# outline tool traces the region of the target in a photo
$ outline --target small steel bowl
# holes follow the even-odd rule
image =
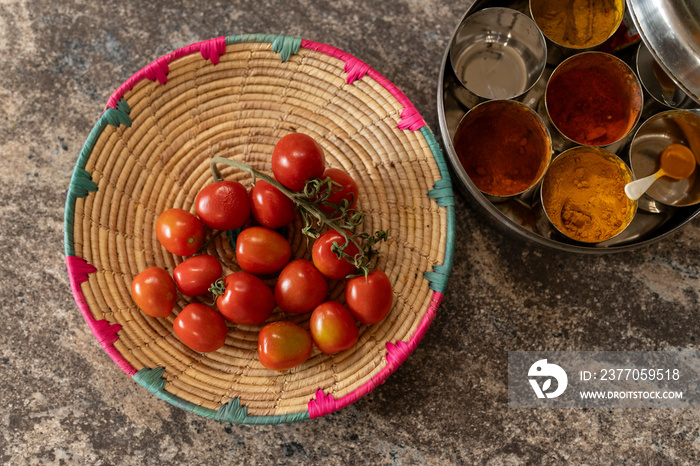
[[[464,115],[457,128],[453,142],[453,147],[462,167],[480,191],[493,202],[500,202],[516,196],[527,197],[539,184],[552,158],[552,141],[548,130],[542,118],[533,110],[519,102],[511,100],[490,100],[477,105]],[[508,164],[496,163],[495,153],[508,153]],[[500,190],[495,187],[496,182],[508,187]],[[531,159],[527,158],[528,150],[532,150]]]
[[[568,239],[587,244],[600,243],[611,239],[619,235],[631,224],[637,210],[637,201],[628,199],[624,194],[624,186],[632,180],[632,173],[627,165],[616,155],[601,148],[588,146],[577,146],[562,153],[554,159],[543,179],[540,194],[540,201],[546,217],[554,228]],[[622,200],[626,201],[623,221],[620,226],[609,235],[600,237],[596,236],[590,237],[576,234],[573,229],[567,230],[564,226],[565,221],[560,222],[556,219],[565,217],[569,211],[569,221],[584,230],[590,219],[594,217],[591,206],[597,202],[601,205],[605,205],[599,198],[599,192],[607,187],[619,191]],[[578,162],[578,158],[591,157],[595,159],[597,167],[607,167],[604,173],[612,176],[603,177],[599,176],[588,178],[591,174],[578,167],[569,172],[559,170],[560,166],[570,161]],[[577,201],[573,198],[559,198],[555,196],[563,185],[571,186],[575,182],[586,197],[585,201]],[[602,209],[601,217],[594,220],[605,221],[607,213]],[[561,201],[561,205],[553,200]]]
[[[694,151],[696,162],[700,163],[700,112],[689,110],[671,110],[655,115],[643,123],[634,135],[629,149],[630,163],[635,180],[656,173],[659,167],[659,158],[664,149],[674,143],[682,144]],[[667,177],[661,177],[647,190],[646,195],[655,201],[665,205],[679,207],[700,204],[700,175],[696,166],[696,171],[688,178],[680,180],[674,180]]]
[[[570,142],[570,146],[577,144],[601,147],[613,152],[618,148],[611,148],[623,142],[640,119],[643,102],[643,93],[641,85],[633,70],[619,58],[603,52],[583,52],[564,60],[553,72],[547,84],[544,99],[544,106],[549,122],[564,139]],[[620,104],[613,109],[624,111],[623,120],[624,125],[619,131],[608,134],[610,129],[606,127],[610,122],[603,119],[591,134],[580,135],[574,132],[580,129],[578,119],[590,114],[598,103],[585,96],[577,100],[568,90],[580,91],[596,84],[604,88],[611,87]],[[592,76],[597,76],[599,83],[589,81],[575,82],[576,89],[569,87],[568,75],[579,72],[590,72]],[[557,114],[557,107],[567,106],[569,113],[568,120],[560,119]],[[561,95],[558,100],[554,95]]]
[[[457,78],[466,89],[477,97],[476,101],[487,99],[507,99],[516,98],[525,94],[536,84],[542,74],[546,64],[546,46],[544,37],[532,19],[519,11],[508,8],[486,8],[466,17],[457,30],[450,46],[450,59]]]
[[[573,1],[530,0],[529,5],[532,17],[545,36],[557,46],[566,49],[578,51],[595,47],[603,43],[615,33],[621,23],[625,7],[624,0],[613,0],[605,2],[581,2],[575,6]],[[561,30],[552,29],[552,25],[562,26]]]

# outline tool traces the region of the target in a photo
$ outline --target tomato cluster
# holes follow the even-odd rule
[[[383,271],[376,269],[367,274],[359,273],[354,259],[363,253],[350,231],[329,229],[314,241],[310,260],[292,257],[290,244],[276,229],[288,226],[296,219],[297,203],[284,190],[294,193],[302,192],[310,179],[330,180],[336,188],[321,198],[317,197],[317,208],[330,219],[355,206],[358,193],[357,185],[350,175],[338,168],[326,168],[323,150],[310,136],[294,132],[278,140],[272,155],[273,178],[269,182],[259,179],[249,191],[237,181],[220,180],[205,186],[195,198],[196,215],[182,209],[172,208],[163,212],[156,221],[156,237],[165,249],[175,255],[189,256],[174,268],[172,276],[162,268],[152,267],[138,274],[132,282],[132,295],[135,303],[151,317],[168,317],[174,308],[178,293],[191,297],[213,295],[216,308],[197,302],[189,303],[175,318],[173,325],[176,336],[191,349],[201,352],[215,351],[225,344],[228,321],[238,325],[260,325],[268,320],[276,307],[289,314],[310,313],[309,331],[290,321],[276,321],[263,326],[258,335],[258,353],[260,362],[269,369],[285,370],[303,363],[311,355],[313,343],[321,352],[330,354],[352,348],[358,341],[358,321],[364,324],[378,323],[388,315],[393,301],[390,281]],[[236,261],[242,270],[223,277],[223,267],[217,258],[202,252],[208,229],[222,231],[239,230],[235,250]],[[345,304],[328,300],[329,280],[341,280],[345,278]],[[342,245],[344,254],[336,252]],[[271,288],[265,281],[276,283]]]

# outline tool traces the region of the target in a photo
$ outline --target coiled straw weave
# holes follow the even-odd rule
[[[221,38],[196,44],[155,61],[117,89],[78,158],[66,205],[66,256],[74,294],[87,322],[106,351],[124,371],[157,396],[190,411],[226,422],[261,423],[291,422],[321,415],[343,407],[371,391],[402,363],[422,338],[438,308],[450,268],[453,230],[452,190],[441,152],[417,111],[396,87],[361,61],[333,47],[283,36],[252,35]],[[327,166],[344,168],[359,183],[359,208],[365,212],[365,231],[389,230],[390,242],[381,245],[379,264],[393,283],[394,307],[382,323],[361,327],[359,343],[351,350],[328,356],[316,350],[305,364],[283,373],[265,369],[256,357],[258,327],[230,324],[226,345],[216,352],[204,354],[190,350],[175,337],[171,323],[180,310],[195,298],[180,297],[170,318],[150,318],[136,307],[130,295],[131,280],[149,266],[160,266],[170,271],[184,259],[168,253],[156,240],[154,226],[159,213],[174,206],[194,212],[194,199],[199,190],[213,180],[208,164],[215,155],[235,159],[269,173],[272,149],[279,138],[293,131],[313,136],[325,150]],[[207,250],[223,262],[225,274],[239,270],[233,248],[226,235],[219,235]],[[298,222],[287,230],[294,257],[310,257]],[[223,176],[250,186],[250,176],[227,166],[220,167]],[[287,315],[278,309],[270,320],[290,319],[308,328],[309,315]],[[330,282],[330,299],[342,301],[343,282]]]

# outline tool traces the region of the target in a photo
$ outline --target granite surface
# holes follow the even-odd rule
[[[462,193],[457,195],[458,237],[454,266],[445,299],[430,330],[415,352],[386,383],[358,402],[325,418],[289,425],[256,427],[221,424],[185,412],[157,399],[121,372],[92,336],[73,299],[64,263],[62,225],[67,186],[80,149],[113,89],[147,63],[179,47],[215,36],[259,32],[291,34],[334,45],[364,60],[394,82],[411,99],[437,135],[436,83],[443,52],[464,10],[464,2],[409,0],[387,2],[350,0],[332,2],[251,0],[197,2],[156,0],[147,2],[7,0],[0,2],[0,102],[4,116],[0,121],[0,268],[2,276],[0,338],[0,464],[533,464],[697,464],[700,456],[700,411],[688,409],[536,410],[507,408],[506,368],[508,350],[652,350],[697,349],[699,296],[700,224],[697,220],[664,240],[634,252],[600,256],[574,255],[515,241],[493,227]]]

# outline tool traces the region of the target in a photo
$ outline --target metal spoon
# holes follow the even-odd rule
[[[625,194],[632,200],[637,200],[650,188],[655,181],[663,176],[667,176],[676,180],[684,179],[689,177],[693,174],[696,164],[695,154],[687,147],[681,144],[671,144],[662,152],[660,160],[660,168],[656,173],[629,183],[625,187]]]

